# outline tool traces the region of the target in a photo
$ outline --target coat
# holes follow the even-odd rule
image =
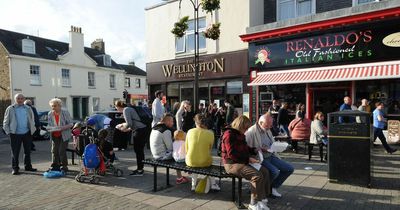
[[[4,115],[3,126],[3,128],[5,132],[7,135],[16,133],[17,126],[17,122],[16,118],[15,109],[17,104],[13,104],[8,107],[7,108]],[[27,111],[28,115],[28,127],[30,130],[31,135],[33,135],[33,134],[36,130],[34,119],[34,115],[32,110],[29,106],[25,105],[21,105],[24,106]]]
[[[59,126],[71,125],[72,128],[72,123],[73,123],[70,115],[68,111],[66,110],[62,110],[61,109]],[[70,140],[72,139],[72,135],[71,128],[61,131],[62,136],[62,140],[65,142]],[[54,115],[54,111],[53,110],[48,112],[48,126],[54,127],[57,126],[56,123]],[[52,140],[52,135],[50,135],[50,139]]]
[[[310,120],[306,118],[302,119],[301,118],[297,118],[293,120],[292,120],[289,125],[288,127],[290,132],[291,132],[291,136],[292,140],[302,140],[307,139],[307,141],[310,137],[310,133],[311,133],[310,129],[311,125],[311,121]]]
[[[312,144],[316,144],[320,143],[325,136],[326,134],[326,130],[324,129],[323,122],[319,120],[315,120],[311,123],[311,127],[310,142]]]

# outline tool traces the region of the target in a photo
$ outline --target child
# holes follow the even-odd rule
[[[77,143],[79,139],[79,136],[81,133],[82,124],[78,122],[76,123],[75,123],[72,129],[73,143],[74,148],[76,148]]]
[[[115,154],[113,150],[113,147],[111,143],[107,141],[106,140],[108,133],[109,132],[105,129],[101,129],[98,134],[99,146],[99,147],[105,158],[106,158],[111,162],[109,163],[113,163],[115,159]]]
[[[182,131],[182,130],[178,130],[174,132],[173,152],[173,157],[176,162],[185,162],[186,151],[185,150],[185,132]]]

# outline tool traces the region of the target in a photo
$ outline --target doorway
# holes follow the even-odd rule
[[[87,97],[72,97],[73,113],[73,119],[81,120],[85,118],[85,117],[89,115],[88,109],[89,105],[89,98]]]

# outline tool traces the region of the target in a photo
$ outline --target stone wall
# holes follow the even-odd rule
[[[9,106],[11,102],[10,89],[10,83],[9,66],[8,57],[7,59],[8,54],[2,44],[0,42],[0,123],[1,125],[4,117],[5,108],[6,110],[7,106]]]

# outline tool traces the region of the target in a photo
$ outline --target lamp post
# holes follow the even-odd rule
[[[194,12],[194,32],[195,36],[194,43],[194,80],[193,99],[194,97],[193,105],[192,107],[194,112],[196,112],[198,108],[199,98],[199,93],[198,95],[199,87],[199,59],[199,11],[200,5],[198,1],[199,0],[190,0],[193,6]],[[180,0],[179,5],[179,9],[181,9],[181,4],[182,0]]]

